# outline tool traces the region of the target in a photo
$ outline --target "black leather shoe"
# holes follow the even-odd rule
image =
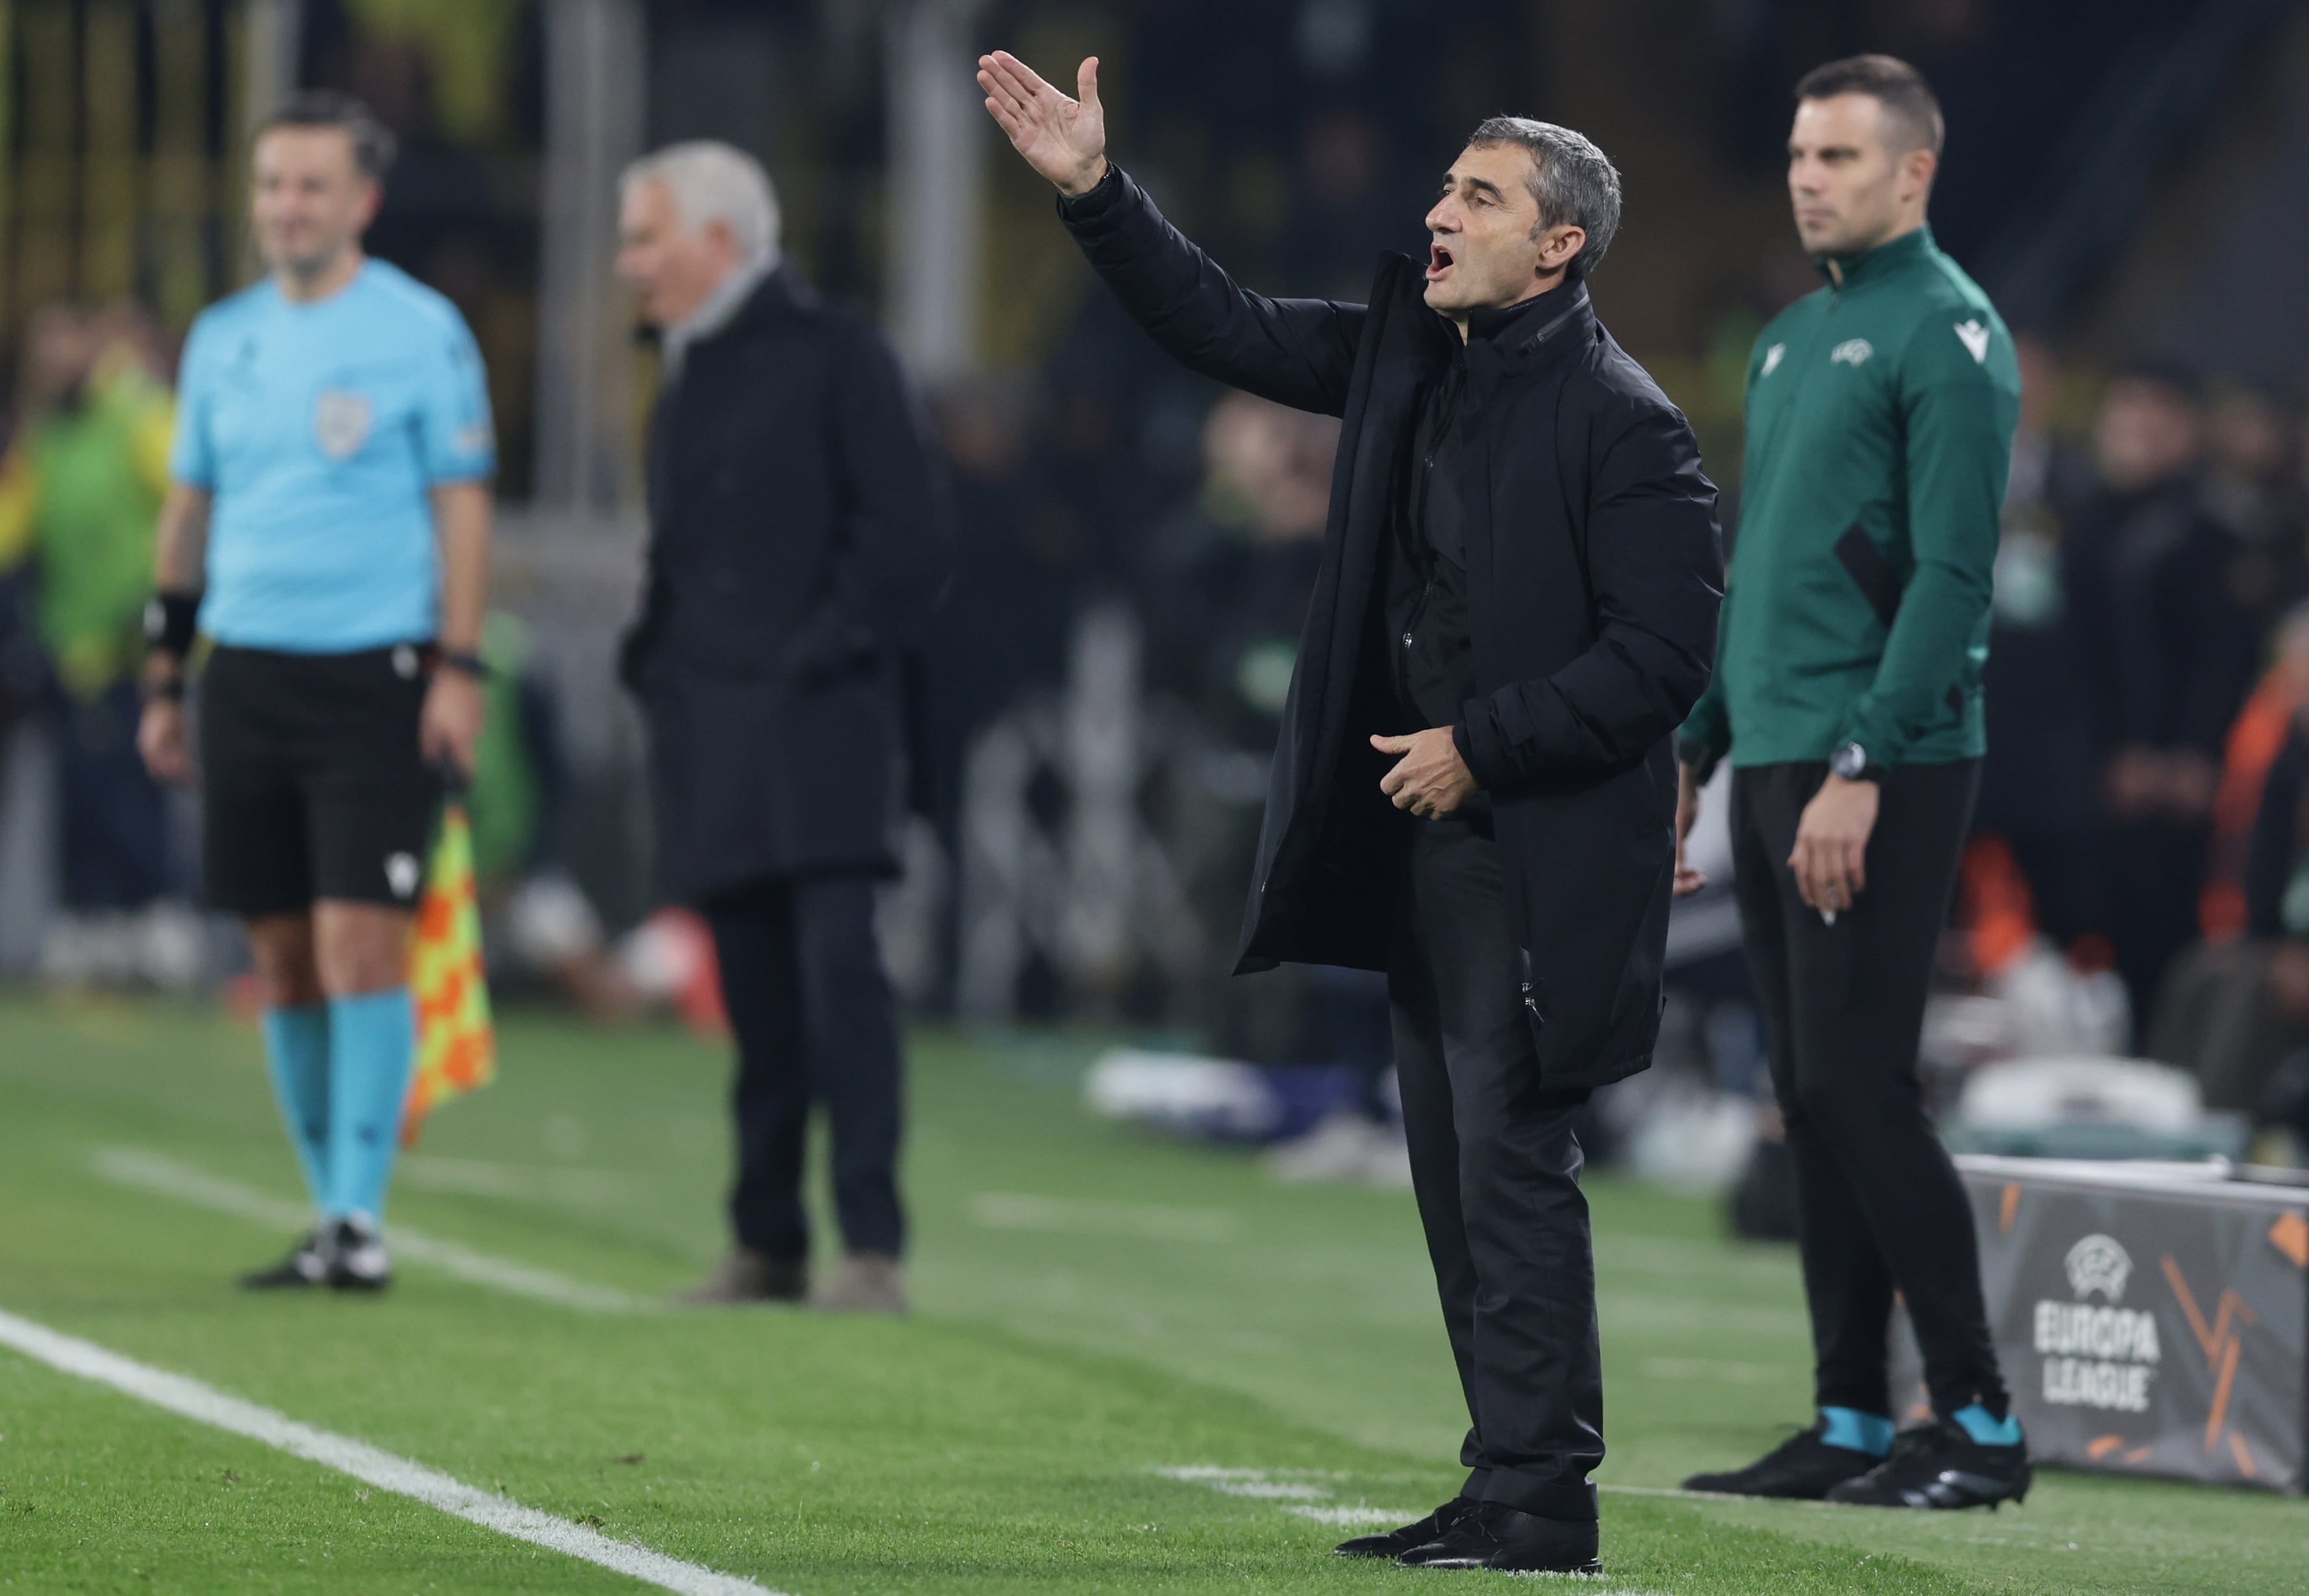
[[[1868,1473],[1884,1460],[1872,1454],[1829,1445],[1820,1438],[1823,1424],[1798,1433],[1753,1463],[1734,1471],[1696,1474],[1683,1480],[1683,1489],[1699,1492],[1790,1499],[1821,1500],[1835,1488]]]
[[[1895,1439],[1890,1454],[1873,1470],[1829,1491],[1828,1501],[1846,1505],[1950,1510],[1985,1505],[1993,1508],[2003,1500],[2023,1501],[2033,1480],[2025,1442],[2008,1445],[1987,1445],[1976,1442],[1954,1421],[1942,1419],[1900,1433]]]
[[[1414,1549],[1436,1540],[1479,1505],[1462,1496],[1442,1505],[1423,1519],[1386,1533],[1362,1536],[1346,1540],[1334,1549],[1335,1555],[1343,1557],[1395,1558]]]
[[[1482,1503],[1439,1539],[1405,1552],[1396,1559],[1402,1566],[1451,1570],[1489,1569],[1510,1572],[1599,1574],[1604,1571],[1598,1559],[1599,1531],[1596,1522],[1549,1519],[1496,1503]]]

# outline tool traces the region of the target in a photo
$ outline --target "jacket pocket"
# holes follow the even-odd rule
[[[1864,530],[1856,522],[1838,539],[1833,552],[1888,631],[1893,624],[1902,598],[1903,585],[1891,565]]]

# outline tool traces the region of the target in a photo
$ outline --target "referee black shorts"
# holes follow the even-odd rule
[[[299,654],[226,646],[213,648],[200,682],[199,756],[205,824],[203,856],[206,896],[213,907],[247,918],[298,912],[322,898],[414,908],[440,795],[439,781],[419,754],[419,719],[428,680],[419,646],[402,645],[339,654]]]

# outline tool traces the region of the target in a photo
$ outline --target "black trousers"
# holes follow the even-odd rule
[[[1972,1213],[1952,1162],[1925,1115],[1916,1056],[1937,942],[1946,921],[1977,781],[1978,761],[1896,768],[1883,781],[1879,815],[1867,849],[1865,887],[1832,927],[1801,901],[1788,861],[1801,813],[1825,779],[1822,763],[1792,763],[1735,770],[1731,801],[1735,887],[1751,976],[1769,1033],[1771,1074],[1796,1173],[1801,1261],[1814,1331],[1817,1402],[1890,1415],[1887,1337],[1896,1289],[1908,1306],[1935,1411],[1946,1415],[1977,1401],[2002,1417],[2007,1402],[1986,1324]]]
[[[830,1125],[835,1203],[847,1250],[896,1255],[903,1249],[904,1227],[895,1178],[901,1135],[902,1072],[899,1017],[876,941],[873,878],[848,874],[778,879],[705,905],[739,1057],[732,1101],[738,1135],[738,1174],[729,1205],[738,1243],[777,1261],[800,1261],[809,1254],[809,1230],[801,1192],[810,1107],[823,1102]]]
[[[2166,979],[2175,963],[2199,937],[2199,901],[2205,881],[2211,839],[2210,825],[2169,824],[2161,820],[2117,823],[2109,826],[2104,867],[2108,877],[2108,926],[2118,972],[2125,983],[2134,1018],[2135,1043],[2146,1043]]]
[[[1578,1181],[1583,1156],[1571,1121],[1588,1093],[1544,1091],[1520,995],[1521,964],[1508,923],[1504,878],[1494,842],[1464,821],[1418,824],[1409,850],[1406,911],[1388,977],[1398,1076],[1414,1186],[1451,1347],[1472,1421],[1461,1458],[1471,1471],[1462,1494],[1561,1520],[1594,1520],[1596,1497],[1587,1476],[1604,1457],[1600,1351],[1587,1209]]]

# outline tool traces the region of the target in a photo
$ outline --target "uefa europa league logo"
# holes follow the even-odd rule
[[[2066,1255],[2065,1268],[2074,1296],[2080,1300],[2097,1290],[2111,1305],[2121,1301],[2133,1264],[2124,1248],[2110,1236],[2093,1233],[2078,1241]]]

